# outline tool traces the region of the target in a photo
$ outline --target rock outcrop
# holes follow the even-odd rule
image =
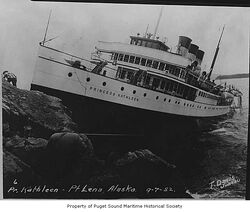
[[[4,198],[78,198],[82,199],[87,198],[150,198],[154,197],[167,198],[189,198],[185,191],[186,190],[180,174],[175,166],[170,164],[147,149],[135,150],[124,153],[125,152],[112,153],[104,159],[100,160],[94,150],[98,148],[98,143],[94,146],[88,137],[81,133],[77,132],[77,126],[70,117],[70,113],[62,103],[60,99],[46,95],[40,92],[23,90],[17,88],[3,81],[2,109],[3,115],[3,142],[4,174]],[[100,148],[105,148],[105,144],[102,144]],[[76,189],[78,185],[80,188]],[[51,189],[47,190],[49,186]]]
[[[140,195],[143,197],[173,197],[186,198],[190,195],[185,195],[185,188],[184,181],[181,176],[175,165],[169,163],[164,160],[153,153],[147,149],[137,150],[133,152],[129,152],[113,162],[115,168],[121,177],[122,182],[126,182],[126,184],[133,184],[140,189]]]
[[[61,100],[55,97],[49,96],[41,92],[35,91],[30,91],[19,89],[4,81],[2,83],[2,107],[4,136],[9,136],[17,134],[21,136],[39,137],[47,139],[49,138],[51,134],[60,131],[73,131],[77,130],[77,126],[72,120],[69,115],[70,113],[67,109],[62,103]]]

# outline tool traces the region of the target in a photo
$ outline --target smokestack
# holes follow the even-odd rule
[[[196,55],[199,48],[200,47],[194,44],[191,44],[189,48],[188,54],[188,58],[192,61],[195,61],[196,59]]]
[[[185,57],[187,56],[188,50],[190,46],[192,39],[188,38],[190,37],[183,36],[179,36],[179,40],[178,44],[177,53]]]
[[[199,49],[196,54],[196,58],[198,62],[199,65],[201,65],[205,52]]]

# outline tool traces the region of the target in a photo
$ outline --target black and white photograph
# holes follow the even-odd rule
[[[246,198],[249,97],[249,8],[235,7],[136,4],[58,2],[34,2],[26,0],[1,0],[0,14],[1,33],[0,38],[0,62],[2,98],[2,115],[3,199],[62,199],[125,200],[130,199],[233,200],[242,200]]]

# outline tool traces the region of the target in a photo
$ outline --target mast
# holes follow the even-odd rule
[[[154,40],[158,29],[159,24],[162,14],[163,8],[162,6],[160,12],[157,22],[156,26],[153,36],[152,40],[153,38]]]
[[[43,46],[44,45],[46,38],[49,24],[52,11],[51,9],[50,12],[47,24],[44,37],[42,44],[43,42]]]
[[[224,30],[225,26],[224,24],[222,31],[222,32],[219,39],[215,53],[213,60],[211,65],[209,75],[208,73],[208,78],[206,79],[210,80],[211,75],[216,61],[217,56],[219,51],[219,47]]]
[[[148,24],[144,35],[145,39],[147,36],[147,35],[149,24]]]

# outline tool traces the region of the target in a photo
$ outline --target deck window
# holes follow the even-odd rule
[[[152,88],[155,89],[159,87],[160,83],[160,79],[158,78],[153,78]]]
[[[168,91],[170,86],[170,82],[171,81],[167,80],[166,81],[165,91]]]
[[[129,61],[129,63],[134,63],[135,59],[135,56],[130,56]]]
[[[146,47],[147,47],[151,48],[152,46],[152,42],[147,42]]]
[[[156,49],[160,49],[158,48],[160,47],[158,43],[152,43],[152,48]]]
[[[163,79],[162,79],[160,87],[160,89],[164,90],[164,89],[166,85],[166,81]]]
[[[128,62],[129,58],[129,55],[125,55],[124,60],[124,62]]]
[[[131,71],[127,71],[127,79],[131,80],[133,75],[133,72]]]
[[[176,93],[177,91],[178,83],[174,82],[173,89]]]
[[[137,45],[140,46],[141,46],[142,42],[141,40],[138,40]]]
[[[151,67],[152,63],[152,60],[148,59],[146,65],[147,67]]]
[[[117,60],[118,56],[118,54],[117,53],[113,53],[113,60]]]
[[[178,76],[180,75],[180,68],[176,68],[176,72],[175,75]]]
[[[144,66],[145,66],[146,62],[146,60],[147,59],[143,58],[141,60],[141,65]]]
[[[153,63],[152,67],[156,69],[158,68],[159,62],[157,61],[153,61]]]
[[[120,68],[119,66],[118,71],[117,77],[121,79],[125,79],[130,80],[133,78],[133,75],[134,71],[133,70],[121,67]]]
[[[185,71],[182,69],[181,71],[180,78],[184,79],[185,77]]]
[[[178,94],[182,93],[180,92],[181,90],[182,85],[178,83],[177,92]]]
[[[145,84],[148,85],[149,85],[150,80],[150,76],[148,75],[146,78]]]
[[[121,69],[119,77],[121,79],[125,79],[126,73],[126,71],[122,69]]]
[[[170,70],[170,66],[171,65],[167,64],[166,63],[165,70],[169,70],[168,71]]]
[[[121,61],[123,60],[124,55],[123,54],[119,54],[118,60]]]
[[[182,96],[184,92],[184,87],[185,89],[184,85],[180,84],[180,93],[178,93]]]
[[[171,81],[168,89],[168,92],[172,92],[173,88],[173,83]]]
[[[139,64],[141,59],[140,57],[136,57],[135,60],[135,64]]]
[[[159,66],[159,70],[162,70],[163,72],[165,64],[161,62]]]
[[[142,41],[142,46],[144,46],[145,47],[147,43],[147,41]]]
[[[173,74],[174,70],[174,67],[171,65],[170,64],[168,69],[170,74]]]

